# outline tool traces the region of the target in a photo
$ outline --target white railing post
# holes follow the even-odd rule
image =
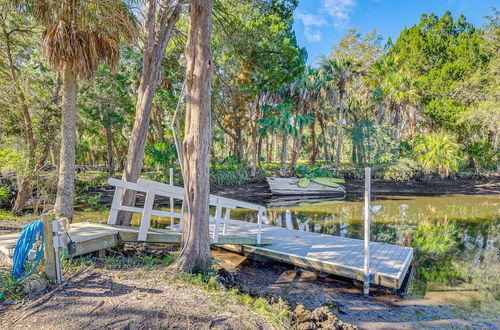
[[[146,241],[147,239],[147,234],[150,227],[150,224],[151,214],[153,210],[153,206],[156,192],[154,188],[150,188],[146,195],[146,198],[144,203],[144,207],[141,220],[138,237],[138,241]]]
[[[369,265],[370,260],[369,256],[370,252],[370,210],[371,188],[371,168],[367,167],[365,169],[365,183],[364,206],[364,278],[363,291],[365,296],[369,295],[370,278]]]
[[[213,238],[213,243],[218,243],[219,229],[219,225],[222,212],[222,205],[220,199],[221,198],[217,198],[216,207],[215,217],[214,221]]]
[[[226,224],[229,219],[230,215],[230,208],[226,208],[225,217],[224,215],[224,220],[225,220],[223,224],[223,234],[226,234]]]
[[[258,227],[256,243],[259,246],[261,243],[261,232],[262,222],[265,210],[266,209],[261,207],[258,212]]]
[[[116,187],[109,214],[107,223],[110,225],[115,225],[116,223],[117,215],[121,204],[121,200],[123,193],[124,189],[121,187]]]
[[[174,185],[173,174],[173,168],[170,168],[169,171],[169,183],[172,187]],[[172,197],[171,196],[169,200],[170,202],[170,212],[173,213],[174,211],[174,198]],[[174,223],[174,218],[172,215],[171,220],[171,226],[173,229]]]

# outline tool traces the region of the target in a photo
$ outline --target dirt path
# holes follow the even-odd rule
[[[167,268],[158,268],[121,270],[99,269],[89,268],[72,277],[70,282],[26,304],[0,310],[1,319],[0,328],[5,329],[117,329],[162,328],[187,329],[212,328],[253,329],[269,329],[274,327],[264,317],[248,307],[237,303],[234,298],[209,292],[201,287],[189,284]]]

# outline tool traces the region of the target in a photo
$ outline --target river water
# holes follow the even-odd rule
[[[439,293],[443,295],[459,291],[471,293],[465,299],[471,298],[470,303],[479,303],[484,300],[497,302],[500,298],[500,195],[444,195],[442,196],[378,196],[371,201],[371,240],[413,247],[415,251],[414,265],[415,275],[410,285],[409,294],[434,296]],[[294,229],[353,238],[363,239],[364,227],[362,197],[344,200],[301,201],[275,200],[267,203],[267,216],[269,224]],[[243,211],[234,216],[242,220],[254,221],[254,215]]]

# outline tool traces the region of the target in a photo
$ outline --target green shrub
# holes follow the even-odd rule
[[[87,199],[87,205],[90,207],[87,209],[84,210],[86,211],[103,211],[107,209],[108,208],[103,205],[101,205],[102,201],[103,193],[99,193],[93,196],[88,196]]]
[[[231,184],[240,185],[245,183],[252,179],[252,177],[249,169],[240,167],[234,168],[214,168],[210,169],[210,182],[217,185],[229,185]]]
[[[8,186],[6,185],[0,185],[0,204],[4,202],[9,198],[10,194],[10,190]]]
[[[427,174],[434,172],[438,173],[443,178],[448,177],[449,175],[458,171],[460,165],[461,153],[461,146],[455,142],[453,140],[450,136],[443,132],[438,133],[427,133],[415,139],[416,143],[414,147],[416,158],[422,166],[424,170]]]
[[[401,158],[386,168],[383,174],[383,178],[388,180],[407,181],[411,179],[416,177],[421,171],[421,167],[418,162],[412,159],[408,158]]]
[[[485,137],[485,139],[475,142],[471,144],[467,147],[467,153],[472,164],[476,170],[479,170],[491,168],[496,168],[496,161],[498,158],[498,152],[495,152],[492,144],[488,142]]]

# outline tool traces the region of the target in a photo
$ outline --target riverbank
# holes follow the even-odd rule
[[[488,178],[484,177],[445,179],[437,178],[433,178],[429,180],[411,180],[403,182],[399,181],[378,179],[373,179],[371,184],[372,192],[372,196],[381,195],[435,195],[458,194],[500,194],[500,175],[495,175]],[[272,195],[266,180],[257,180],[243,185],[235,185],[211,186],[211,193],[227,197],[253,202],[265,201],[271,199]],[[344,185],[347,193],[347,197],[358,197],[363,195],[364,191],[364,179],[348,179]]]
[[[212,256],[214,268],[194,275],[181,272],[169,266],[178,255],[178,247],[170,245],[125,244],[119,247],[108,249],[106,257],[99,257],[95,254],[65,261],[63,265],[64,282],[57,286],[47,284],[41,273],[32,276],[7,292],[15,292],[18,304],[0,305],[0,328],[54,329],[109,328],[132,329],[146,328],[241,329],[353,329],[357,328],[342,321],[324,305],[310,311],[300,305],[290,305],[279,297],[267,299],[260,295],[253,295],[225,286],[228,262],[218,254]],[[59,316],[56,320],[53,316],[54,312]]]
[[[249,259],[234,253],[220,251],[213,254],[219,258],[226,260],[225,268],[229,271],[223,275],[223,283],[229,288],[234,288],[255,296],[263,296],[269,299],[281,297],[292,306],[301,305],[310,310],[323,306],[327,307],[342,320],[364,329],[434,329],[465,328],[480,329],[487,328],[498,329],[500,324],[498,304],[480,307],[476,304],[480,295],[472,286],[467,290],[448,287],[446,295],[426,296],[410,295],[400,296],[390,290],[379,287],[370,287],[370,297],[366,298],[363,294],[362,283],[323,273],[295,267],[277,262],[268,263],[263,260]]]

